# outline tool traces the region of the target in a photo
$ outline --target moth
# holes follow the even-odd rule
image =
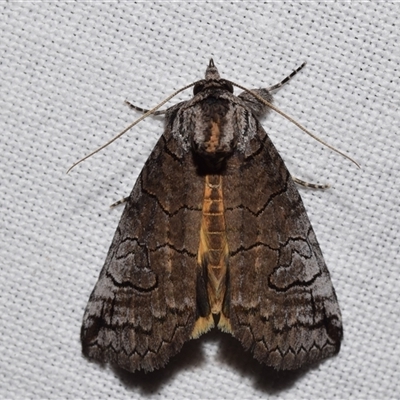
[[[91,295],[84,315],[81,336],[83,353],[90,358],[116,364],[129,371],[143,370],[147,372],[164,366],[172,356],[179,352],[186,341],[196,338],[215,327],[232,335],[261,362],[278,370],[296,369],[339,352],[342,335],[342,319],[335,292],[317,240],[298,191],[292,178],[282,159],[259,122],[259,118],[272,108],[272,91],[288,81],[291,76],[269,89],[246,90],[237,96],[233,94],[232,82],[221,78],[212,59],[206,71],[205,78],[195,83],[193,97],[167,109],[165,113],[165,130],[145,164],[129,197],[98,280]]]

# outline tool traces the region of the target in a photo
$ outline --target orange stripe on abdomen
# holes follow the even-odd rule
[[[198,263],[207,269],[207,291],[212,313],[220,315],[226,290],[226,278],[228,254],[228,245],[227,241],[223,199],[222,181],[223,179],[221,175],[205,175],[205,187],[203,201],[202,216],[200,232],[200,241],[198,255]]]

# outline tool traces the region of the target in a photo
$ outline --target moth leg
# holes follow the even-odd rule
[[[125,100],[125,104],[126,104],[131,108],[135,110],[143,113],[147,113],[149,111],[148,109],[144,109],[129,102],[130,101]],[[166,110],[157,110],[151,115],[162,115],[166,113]]]
[[[305,187],[317,189],[327,189],[331,187],[331,185],[327,184],[316,184],[307,182],[293,176],[292,177],[293,181],[296,183]]]
[[[129,197],[125,197],[123,198],[120,200],[119,200],[116,202],[110,205],[110,208],[113,208],[128,201],[129,199]]]
[[[282,87],[290,81],[306,64],[306,62],[305,62],[301,65],[290,74],[286,77],[280,82],[268,88],[267,90],[274,93],[276,92]]]

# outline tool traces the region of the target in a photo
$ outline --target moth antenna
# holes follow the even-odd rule
[[[226,81],[233,85],[249,93],[264,104],[285,118],[291,122],[314,139],[328,148],[344,157],[355,164],[358,168],[362,168],[356,161],[346,154],[338,149],[329,144],[312,133],[288,115],[275,106],[271,103],[267,101],[259,95],[248,89],[240,85],[230,81]]]
[[[130,108],[135,110],[136,111],[143,113],[143,114],[149,111],[148,109],[145,109],[141,107],[135,105],[131,103],[127,100],[125,100],[124,103],[128,105]],[[165,114],[167,110],[158,110],[154,112],[153,111],[153,115],[161,115]]]
[[[181,92],[193,86],[199,82],[197,81],[190,84],[176,91],[165,99],[163,101],[140,117],[119,133],[113,138],[109,141],[81,159],[75,163],[68,169],[67,174],[75,167],[79,164],[100,151],[112,143],[119,138],[129,130],[147,117],[152,114],[166,103],[175,96]]]

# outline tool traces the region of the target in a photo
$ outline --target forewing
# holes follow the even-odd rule
[[[105,362],[112,362],[130,371],[140,370],[151,371],[164,365],[170,357],[180,350],[184,342],[190,338],[196,318],[196,256],[199,240],[203,179],[197,176],[190,152],[186,154],[175,140],[167,126],[166,132],[160,139],[146,163],[132,191],[120,221],[99,279],[90,297],[84,316],[81,334],[83,353],[90,357]]]
[[[233,335],[238,338],[246,349],[250,349],[258,360],[277,369],[293,369],[329,356],[339,351],[342,334],[341,316],[334,289],[319,246],[299,194],[280,156],[261,126],[257,123],[257,134],[251,141],[245,153],[236,152],[228,163],[224,179],[224,194],[229,252],[229,287],[226,305],[226,311],[230,320]]]

